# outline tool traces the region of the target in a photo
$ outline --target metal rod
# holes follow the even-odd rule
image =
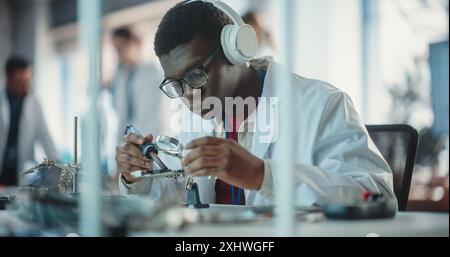
[[[73,172],[71,172],[72,178],[72,192],[75,193],[77,192],[77,184],[78,164],[78,118],[76,115],[74,118],[74,161],[73,166],[75,171]]]
[[[161,170],[162,169],[168,169],[166,165],[164,164],[156,153],[152,152],[151,151],[150,155],[155,162]]]
[[[74,163],[75,165],[78,164],[78,154],[77,156],[78,150],[78,118],[76,115],[74,118]]]

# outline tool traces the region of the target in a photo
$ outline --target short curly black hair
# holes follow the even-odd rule
[[[232,23],[230,18],[212,4],[200,1],[196,1],[187,3],[189,1],[183,1],[172,8],[165,14],[160,24],[156,33],[154,45],[156,55],[160,57],[167,54],[175,48],[181,45],[189,43],[195,36],[200,36],[209,42],[213,48],[218,48],[220,45],[220,35],[223,28],[225,26]]]
[[[5,64],[4,70],[7,77],[8,77],[12,76],[15,72],[19,70],[23,70],[28,68],[32,66],[31,65],[29,61],[24,57],[19,55],[11,55],[7,60]]]
[[[133,39],[137,39],[137,35],[128,27],[120,27],[113,30],[112,35],[113,37],[117,37],[122,38],[128,41],[132,41]]]

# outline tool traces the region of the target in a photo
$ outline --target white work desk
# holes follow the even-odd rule
[[[391,219],[369,220],[336,220],[324,219],[311,222],[301,221],[297,223],[295,236],[300,237],[363,237],[370,236],[391,237],[415,237],[419,236],[444,237],[449,237],[449,214],[426,213],[412,212],[401,212]],[[276,236],[276,231],[273,219],[271,220],[235,224],[231,223],[219,224],[195,224],[181,232],[151,233],[137,233],[131,235],[136,236],[201,237],[265,237]],[[207,208],[201,211],[209,211]]]
[[[449,213],[440,214],[436,213],[410,212],[401,212],[391,219],[369,220],[356,220],[352,221],[346,220],[317,219],[309,222],[305,220],[297,222],[295,236],[300,237],[364,237],[368,236],[393,237],[416,237],[420,236],[433,237],[449,237]],[[268,237],[277,236],[273,218],[268,220],[238,223],[202,224],[202,223],[190,225],[182,231],[162,232],[134,232],[129,236],[148,237],[146,236],[167,237]],[[0,223],[7,223],[25,227],[27,225],[5,211],[0,211]],[[217,206],[210,209],[203,209],[199,212],[217,211]],[[225,214],[230,208],[219,207]],[[319,216],[322,214],[313,214]]]

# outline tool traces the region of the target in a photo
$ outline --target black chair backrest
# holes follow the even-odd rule
[[[393,173],[394,192],[397,198],[399,211],[406,211],[413,170],[415,161],[418,143],[418,134],[417,130],[410,126],[406,125],[368,125],[367,128],[370,136],[377,147],[389,165]]]

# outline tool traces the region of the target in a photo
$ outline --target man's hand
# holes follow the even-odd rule
[[[184,159],[182,163],[186,173],[192,176],[215,176],[227,183],[241,188],[253,190],[260,190],[263,181],[264,171],[264,161],[253,155],[235,141],[231,140],[213,137],[207,137],[195,140],[186,145],[186,149],[193,149]]]
[[[140,136],[131,133],[124,136],[122,142],[117,146],[116,151],[116,161],[118,169],[120,173],[125,179],[127,183],[135,183],[141,179],[136,179],[131,176],[131,172],[139,170],[148,170],[152,168],[152,161],[144,157],[139,147],[142,144],[146,141],[148,142],[152,142],[154,136],[149,135],[144,138]]]

